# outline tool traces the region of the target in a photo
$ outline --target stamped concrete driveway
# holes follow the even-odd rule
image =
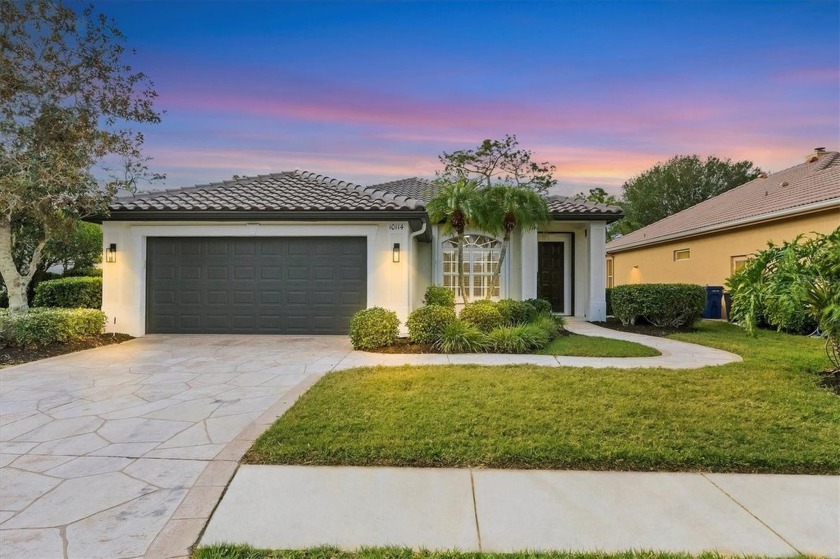
[[[169,557],[187,554],[183,541],[194,542],[247,446],[273,419],[283,402],[339,363],[351,350],[346,337],[192,336],[150,336],[123,343],[0,370],[0,557],[93,558]]]

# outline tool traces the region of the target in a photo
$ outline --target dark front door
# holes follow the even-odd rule
[[[565,302],[565,272],[564,268],[565,262],[565,242],[538,242],[538,283],[537,288],[538,298],[547,299],[552,305],[552,311],[559,313],[566,313]]]
[[[367,250],[365,238],[303,237],[297,238],[251,237],[247,238],[149,238],[147,245],[147,276],[146,329],[148,333],[289,334],[346,334],[353,314],[366,306],[366,269]]]

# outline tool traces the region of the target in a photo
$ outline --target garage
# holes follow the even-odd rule
[[[365,237],[151,237],[147,239],[146,302],[146,333],[215,334],[347,334],[353,313],[367,306],[367,250]]]

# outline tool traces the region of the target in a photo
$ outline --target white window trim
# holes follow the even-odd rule
[[[434,242],[434,249],[435,285],[444,285],[443,259],[444,251],[444,244],[456,238],[452,235],[447,235],[439,234]],[[509,247],[503,263],[499,279],[499,296],[490,298],[493,300],[499,300],[507,297],[509,283],[508,278],[510,266],[511,254],[511,247]],[[497,238],[482,232],[476,231],[467,231],[465,235],[473,237],[486,237],[499,242],[499,250],[501,250],[502,239]],[[473,301],[485,298],[482,297],[470,295],[469,301]],[[456,296],[456,304],[462,304],[462,300],[460,296]],[[474,285],[470,276],[470,286]]]

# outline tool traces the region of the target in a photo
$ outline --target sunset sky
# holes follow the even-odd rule
[[[440,152],[473,147],[483,139],[516,133],[522,145],[557,166],[558,192],[568,194],[600,185],[617,194],[624,180],[677,153],[749,159],[770,172],[798,163],[816,146],[840,149],[840,2],[814,2],[499,2],[415,3],[303,2],[98,2],[97,8],[114,18],[135,50],[132,65],[150,75],[160,96],[158,107],[166,111],[162,124],[146,130],[146,153],[154,158],[153,169],[167,173],[166,188],[242,176],[301,168],[364,184],[411,176],[433,176]]]

